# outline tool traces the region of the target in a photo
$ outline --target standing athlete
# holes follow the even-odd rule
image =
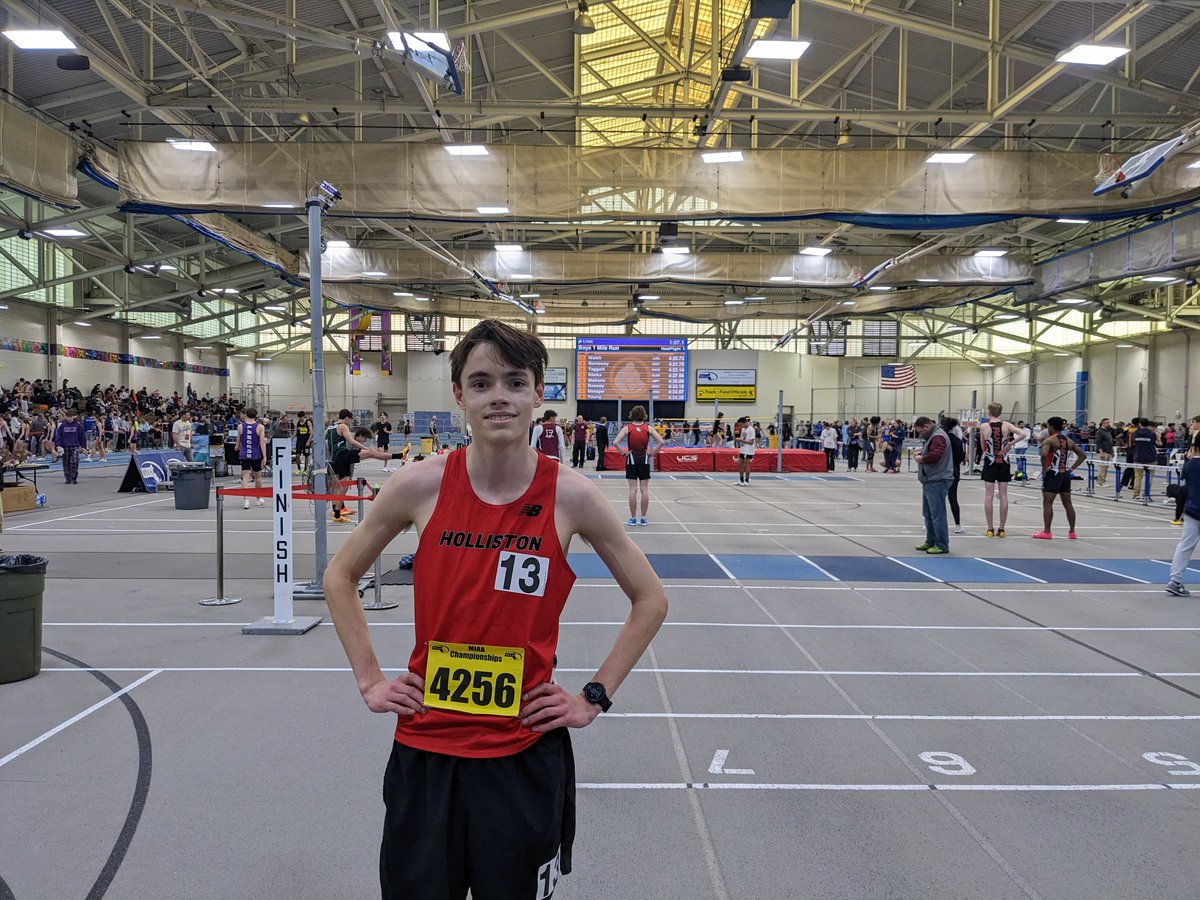
[[[990,403],[987,408],[989,420],[981,424],[979,428],[982,467],[981,478],[985,488],[984,509],[987,528],[986,537],[1004,537],[1009,505],[1007,491],[1011,476],[1009,455],[1017,441],[1024,434],[1022,430],[1001,418],[1002,408],[1001,403]],[[999,528],[995,530],[993,519],[993,493],[997,488],[999,496]]]
[[[559,876],[571,871],[576,776],[568,729],[586,727],[603,711],[656,633],[668,610],[664,589],[642,553],[623,531],[610,505],[588,478],[533,451],[527,443],[532,410],[541,403],[546,350],[536,337],[491,319],[472,327],[451,353],[452,392],[474,433],[470,446],[401,470],[386,483],[365,520],[348,538],[327,569],[323,586],[332,617],[368,709],[399,716],[383,788],[386,810],[379,862],[383,900],[478,897],[510,900],[551,897]],[[560,615],[575,578],[565,556],[574,535],[584,538],[604,561],[631,602],[631,613],[592,680],[575,694],[553,681]],[[392,539],[413,523],[421,536],[414,569],[414,645],[405,674],[388,680],[376,660],[356,583]]]
[[[564,431],[557,423],[557,413],[552,410],[547,410],[539,424],[534,425],[531,433],[530,444],[540,453],[560,462],[564,459],[566,451]]]
[[[309,471],[311,464],[312,442],[312,421],[309,417],[307,412],[302,410],[298,415],[295,427],[295,435],[294,456],[299,474],[304,475]]]
[[[1076,517],[1071,498],[1071,484],[1072,474],[1086,459],[1086,454],[1062,432],[1065,423],[1061,417],[1051,417],[1047,422],[1048,434],[1040,445],[1043,474],[1043,512],[1044,530],[1031,536],[1036,539],[1048,540],[1052,538],[1051,526],[1053,517],[1053,503],[1056,495],[1060,497],[1068,520],[1068,538],[1074,540],[1077,536],[1075,531]],[[1070,465],[1069,455],[1073,451],[1076,457],[1074,465]]]
[[[757,442],[757,431],[748,419],[741,421],[738,436],[738,443],[739,449],[737,462],[740,486],[749,485],[751,466],[754,458]]]
[[[625,524],[633,526],[638,525],[638,494],[640,488],[640,525],[649,525],[646,518],[649,502],[649,483],[651,468],[651,458],[655,452],[650,446],[653,441],[659,448],[665,443],[657,432],[647,424],[645,407],[638,405],[630,410],[630,423],[621,429],[613,441],[613,446],[619,448],[623,439],[626,443],[626,477],[629,488],[628,501],[630,517]]]
[[[243,489],[248,488],[252,473],[256,488],[262,489],[262,470],[264,461],[267,457],[267,440],[263,424],[257,421],[257,410],[251,407],[244,410],[242,423],[237,433],[237,443]],[[250,498],[245,497],[243,509],[250,509]],[[258,500],[258,506],[265,506],[265,501],[261,496]]]

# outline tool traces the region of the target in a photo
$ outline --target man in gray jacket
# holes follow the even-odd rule
[[[954,463],[951,448],[946,433],[929,418],[922,416],[915,420],[914,427],[918,436],[924,440],[922,451],[913,457],[918,464],[918,477],[922,487],[922,510],[926,533],[925,541],[915,548],[931,555],[945,554],[949,552],[949,535],[946,504],[948,493],[954,478]]]

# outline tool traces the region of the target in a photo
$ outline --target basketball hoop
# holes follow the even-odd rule
[[[1099,162],[1099,168],[1094,180],[1097,185],[1101,184],[1115,172],[1119,163],[1118,158],[1110,153],[1102,152],[1098,154]]]

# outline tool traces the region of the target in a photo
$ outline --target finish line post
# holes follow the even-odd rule
[[[272,550],[273,614],[243,627],[243,634],[274,634],[297,635],[306,633],[323,619],[319,616],[295,617],[293,607],[294,554],[292,526],[292,509],[294,501],[292,494],[292,440],[285,438],[272,439],[270,448],[272,477]]]

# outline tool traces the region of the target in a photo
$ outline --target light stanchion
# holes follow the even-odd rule
[[[224,515],[223,508],[224,500],[219,487],[216,493],[216,520],[217,532],[216,537],[217,577],[216,596],[198,601],[199,605],[210,606],[221,606],[239,603],[242,598],[238,597],[226,597],[224,590],[224,559],[223,555],[224,537]]]
[[[294,551],[292,537],[292,509],[294,501],[292,489],[291,439],[277,438],[271,441],[273,525],[272,529],[273,599],[273,614],[243,627],[242,634],[300,635],[307,632],[321,622],[321,616],[294,616],[293,604]]]

